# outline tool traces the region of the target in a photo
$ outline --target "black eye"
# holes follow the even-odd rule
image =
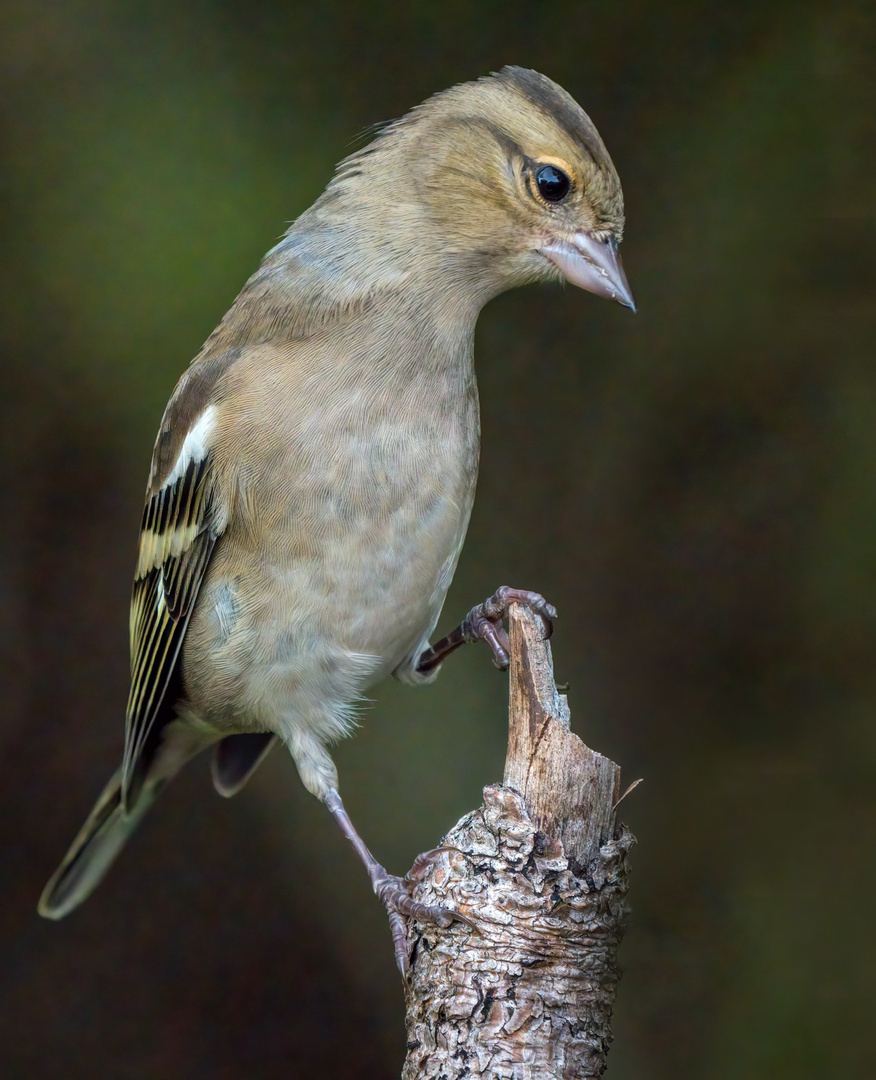
[[[571,185],[569,178],[564,172],[552,165],[545,165],[536,170],[535,179],[540,195],[548,202],[556,203],[562,200],[569,192]]]

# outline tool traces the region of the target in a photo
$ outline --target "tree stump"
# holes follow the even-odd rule
[[[412,961],[407,986],[408,1051],[402,1080],[568,1080],[602,1075],[611,1038],[610,1018],[618,980],[616,957],[627,914],[628,852],[635,840],[625,826],[615,827],[615,807],[619,798],[620,769],[569,732],[569,707],[554,683],[550,650],[540,619],[516,604],[510,614],[510,733],[503,785],[485,787],[483,807],[465,816],[447,836],[435,855],[423,863],[415,894],[417,900],[457,911],[468,921],[455,921],[448,929],[413,922],[407,929]]]

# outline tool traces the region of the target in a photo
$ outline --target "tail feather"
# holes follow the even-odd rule
[[[244,785],[269,752],[276,741],[276,736],[269,733],[246,733],[226,737],[216,744],[213,761],[213,781],[217,792],[227,798],[235,795]]]
[[[39,915],[56,920],[62,918],[89,896],[101,880],[148,808],[164,785],[163,781],[142,786],[127,814],[121,804],[121,768],[115,774],[105,788],[63,860],[43,890],[38,906]]]

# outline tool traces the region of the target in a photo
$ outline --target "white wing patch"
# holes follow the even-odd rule
[[[162,513],[154,524],[145,518],[141,532],[137,577],[142,577],[150,570],[160,567],[168,557],[178,558],[189,548],[203,527],[200,521],[177,511],[184,509],[178,506],[175,512],[167,514]],[[199,417],[186,436],[177,459],[172,470],[153,499],[162,504],[173,498],[175,486],[180,485],[179,498],[183,497],[180,482],[185,476],[191,465],[198,465],[205,460],[209,452],[209,440],[215,415],[215,406],[210,405]],[[169,511],[175,509],[168,505],[164,508]]]
[[[186,436],[174,467],[162,485],[162,490],[174,484],[186,471],[191,462],[198,463],[206,457],[208,452],[208,439],[212,428],[216,410],[214,405],[209,405],[199,417]]]

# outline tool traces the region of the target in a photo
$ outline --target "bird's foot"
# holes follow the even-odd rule
[[[480,640],[486,641],[492,650],[494,663],[501,670],[507,669],[509,662],[509,641],[503,623],[512,603],[519,603],[528,607],[543,619],[545,626],[544,638],[550,638],[553,629],[552,622],[557,616],[556,609],[537,592],[502,586],[488,599],[471,610],[461,624],[462,635],[465,641],[471,643]]]
[[[448,845],[442,845],[420,854],[416,857],[411,867],[404,877],[404,881],[408,886],[420,883],[424,878],[428,870],[443,853],[452,851],[460,853],[458,848]]]
[[[440,847],[418,856],[405,879],[390,875],[371,853],[355,829],[336,789],[331,788],[323,795],[323,801],[358,854],[366,868],[375,893],[386,908],[388,913],[396,961],[403,978],[407,977],[410,966],[409,950],[406,945],[406,920],[427,921],[446,929],[455,919],[473,926],[467,917],[439,906],[428,905],[415,900],[412,895],[413,888],[423,877],[430,864],[443,852],[451,849]]]
[[[432,923],[442,928],[448,928],[453,921],[460,921],[472,926],[471,920],[459,913],[439,906],[429,905],[415,900],[411,894],[411,887],[421,878],[432,859],[443,849],[437,849],[418,857],[408,875],[402,878],[390,874],[378,864],[371,871],[371,878],[376,895],[386,908],[388,914],[396,962],[403,978],[407,977],[410,967],[410,956],[406,938],[407,925],[405,920],[412,920]]]

